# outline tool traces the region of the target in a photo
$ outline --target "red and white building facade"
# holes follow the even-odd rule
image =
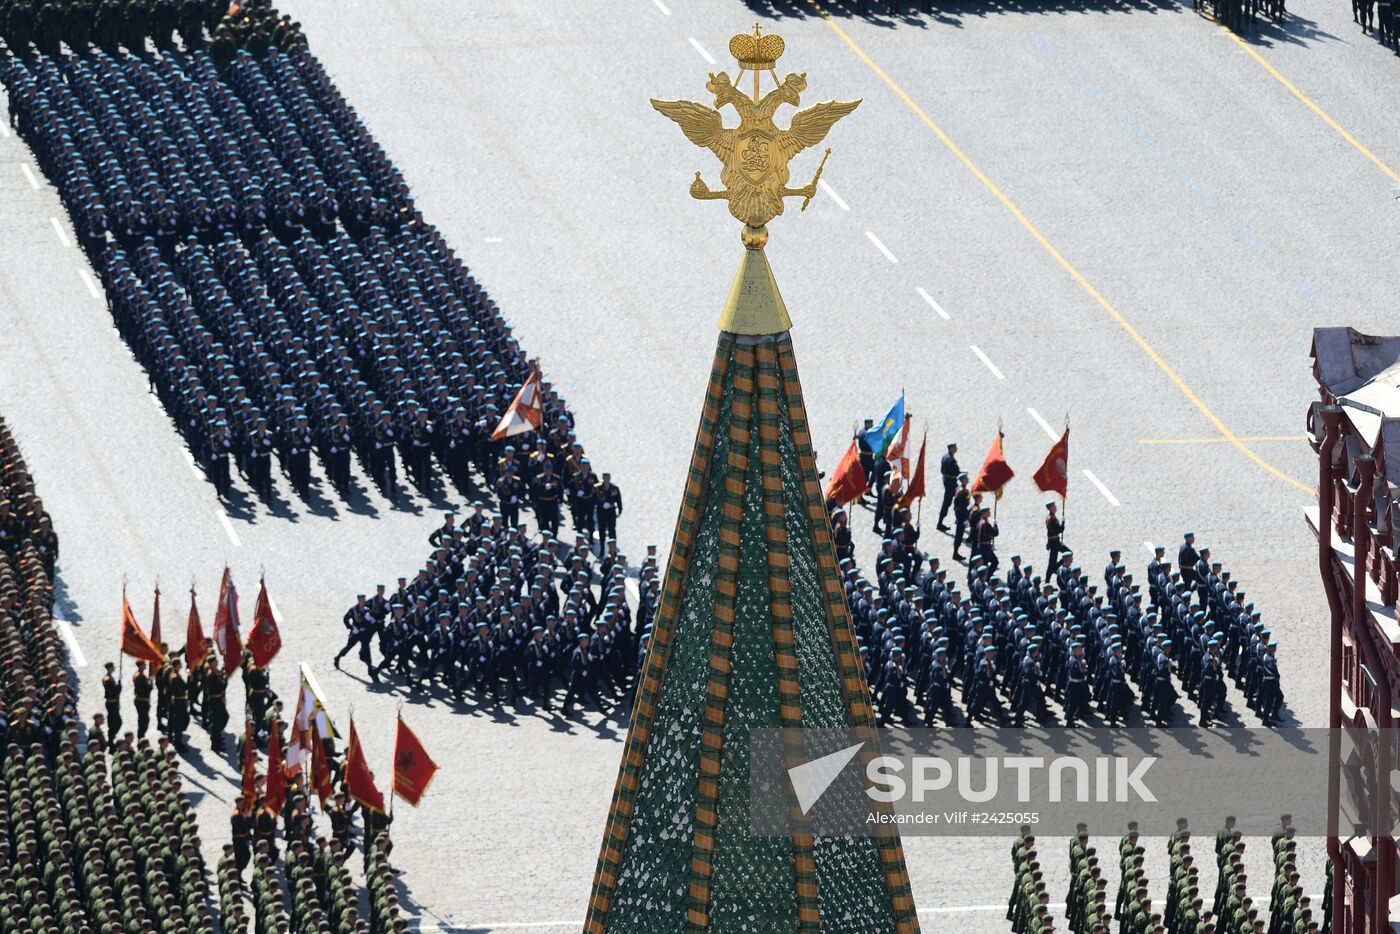
[[[1319,464],[1317,505],[1307,509],[1307,520],[1318,539],[1319,570],[1331,613],[1330,727],[1353,729],[1387,737],[1400,717],[1400,626],[1396,614],[1397,590],[1400,586],[1396,530],[1400,521],[1400,337],[1372,337],[1345,327],[1316,328],[1311,353],[1320,398],[1308,410],[1308,430]],[[1342,804],[1342,833],[1327,840],[1333,871],[1332,931],[1342,934],[1373,934],[1392,931],[1391,918],[1400,919],[1396,880],[1396,837],[1375,835]],[[1394,787],[1389,751],[1379,763]],[[1335,782],[1330,804],[1337,809],[1341,795]],[[1346,834],[1347,815],[1355,822],[1354,832]],[[1385,802],[1390,814],[1397,813],[1393,801]]]

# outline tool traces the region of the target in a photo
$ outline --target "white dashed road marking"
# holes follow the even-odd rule
[[[40,186],[35,174],[27,163],[22,162],[19,164],[22,172],[25,176],[32,190],[38,190]]]
[[[66,620],[53,620],[68,648],[74,667],[85,667],[87,663],[85,656],[80,647],[70,622]]]
[[[1117,507],[1121,506],[1120,502],[1102,482],[1099,478],[1088,469],[1083,469],[1083,474],[1099,491],[1108,501],[1112,506]]]
[[[1058,441],[1060,436],[1055,431],[1052,427],[1040,414],[1034,407],[1027,407],[1027,412],[1040,426],[1053,441]]]
[[[68,235],[56,217],[50,217],[51,225],[63,247],[71,247],[72,243]]]
[[[1155,547],[1151,541],[1144,541],[1143,543],[1147,550],[1155,555]]]
[[[494,244],[503,242],[503,238],[498,236],[493,237],[488,237],[484,238],[485,242]]]
[[[221,510],[217,509],[214,511],[230,540],[235,547],[241,547],[241,541],[238,535],[226,513]]]
[[[100,299],[102,295],[101,291],[96,281],[86,268],[80,267],[78,272],[93,299]]]
[[[950,316],[936,300],[922,287],[917,287],[916,292],[945,320],[950,320]]]
[[[670,16],[672,11],[660,0],[653,0],[653,2],[663,15]]]
[[[887,259],[892,263],[897,263],[898,261],[894,255],[872,231],[866,231],[866,236]]]
[[[998,380],[1004,380],[1005,376],[984,352],[980,348],[975,345],[970,345],[970,348],[973,352],[983,363]]]
[[[716,61],[700,43],[694,36],[688,38],[690,44],[703,59],[710,65],[715,65]]]
[[[824,191],[842,210],[846,211],[850,210],[849,206],[834,190],[825,180],[821,180],[818,184],[822,191]]]
[[[199,480],[205,479],[204,475],[197,465],[194,457],[190,449],[182,449],[182,453],[192,474]],[[158,399],[156,401],[157,407],[160,407]],[[155,396],[150,397],[155,400]]]

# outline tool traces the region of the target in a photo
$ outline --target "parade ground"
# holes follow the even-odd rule
[[[618,535],[631,563],[670,546],[723,305],[743,249],[725,208],[687,195],[696,169],[717,186],[719,165],[652,108],[649,98],[706,100],[706,73],[731,68],[728,38],[758,23],[787,41],[778,72],[806,72],[805,102],[862,99],[822,144],[832,148],[816,198],[772,223],[768,256],[789,311],[820,470],[831,472],[861,418],[880,418],[902,391],[934,458],[956,440],[965,469],[975,470],[1000,427],[1016,478],[997,505],[1001,552],[1044,566],[1043,497],[1028,479],[1068,420],[1072,433],[1066,540],[1096,580],[1114,548],[1139,572],[1160,544],[1173,556],[1188,529],[1239,579],[1277,640],[1286,725],[1326,726],[1328,628],[1314,539],[1302,517],[1318,481],[1304,419],[1316,392],[1307,353],[1316,325],[1393,334],[1400,230],[1400,59],[1364,34],[1336,0],[1290,0],[1288,19],[1236,36],[1176,1],[939,3],[929,12],[752,0],[397,0],[287,3],[320,60],[411,184],[417,204],[485,286],[574,413],[595,469],[611,471],[626,500]],[[229,565],[250,617],[260,574],[274,597],[284,645],[272,686],[294,698],[299,661],[310,666],[337,718],[352,710],[375,774],[388,776],[394,715],[399,709],[443,767],[419,808],[394,807],[394,860],[417,931],[578,932],[584,915],[627,723],[591,711],[573,718],[463,706],[371,683],[353,655],[333,669],[354,594],[418,571],[443,512],[467,506],[456,491],[391,506],[362,475],[349,502],[327,494],[321,469],[309,506],[280,477],[271,507],[238,482],[227,506],[202,474],[109,315],[61,203],[6,120],[0,127],[0,401],[62,538],[56,609],[80,685],[84,720],[100,708],[102,663],[115,659],[123,583],[144,622],[158,580],[171,632],[180,630],[192,580],[208,625],[223,565]],[[1001,932],[1012,879],[1009,839],[906,837],[904,845],[924,931]],[[239,770],[196,732],[183,770],[210,850],[227,840]],[[1066,840],[1044,841],[1048,888],[1059,902],[1068,886]],[[923,504],[921,547],[950,565],[953,542],[935,529],[937,498]],[[853,507],[857,562],[873,577],[872,513]],[[1322,892],[1321,849],[1310,842],[1301,870],[1308,893]],[[1165,847],[1152,843],[1147,872],[1165,897]],[[805,184],[821,157],[814,149],[793,161],[793,185]],[[1114,851],[1120,827],[1092,827],[1102,849]],[[1233,726],[1257,726],[1232,688]],[[1267,845],[1248,860],[1267,881]]]

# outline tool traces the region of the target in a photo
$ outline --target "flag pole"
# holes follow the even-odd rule
[[[1065,492],[1062,496],[1061,515],[1061,520],[1062,524],[1067,525],[1067,496],[1069,475],[1068,468],[1068,452],[1066,448],[1065,488]],[[1070,426],[1069,414],[1066,411],[1064,419],[1064,431],[1066,435]],[[1063,542],[1063,533],[1062,535],[1062,544]]]
[[[916,525],[921,532],[921,519],[922,505],[926,495],[921,492],[919,499],[917,511]],[[921,458],[926,449],[927,435],[927,423],[926,425],[925,432],[922,439],[920,452]]]
[[[993,521],[995,525],[998,518],[998,510],[1001,493],[1000,488],[993,492],[994,499],[993,502]],[[1002,450],[1002,455],[1004,459],[1004,443],[1002,443],[1004,438],[1003,420],[1000,416],[998,419],[998,438],[999,446]]]
[[[120,634],[119,628],[119,682],[124,675],[124,659],[125,653],[122,649]],[[124,573],[122,581],[123,614],[125,614],[126,604],[127,577]],[[124,615],[120,625],[124,627],[125,620]]]
[[[392,820],[394,807],[394,800],[396,796],[394,777],[397,758],[397,744],[403,703],[401,699],[396,709],[395,737],[391,752],[391,767],[388,774],[390,785],[389,806],[388,810],[390,819]]]

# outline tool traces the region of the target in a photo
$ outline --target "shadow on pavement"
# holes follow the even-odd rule
[[[930,24],[960,26],[965,19],[1010,14],[1129,13],[1179,12],[1183,5],[1177,0],[898,0],[892,3],[875,0],[818,0],[822,11],[835,18],[855,18],[890,27],[901,25],[926,26]],[[806,0],[744,0],[746,7],[755,14],[777,19],[817,17],[818,9]]]

